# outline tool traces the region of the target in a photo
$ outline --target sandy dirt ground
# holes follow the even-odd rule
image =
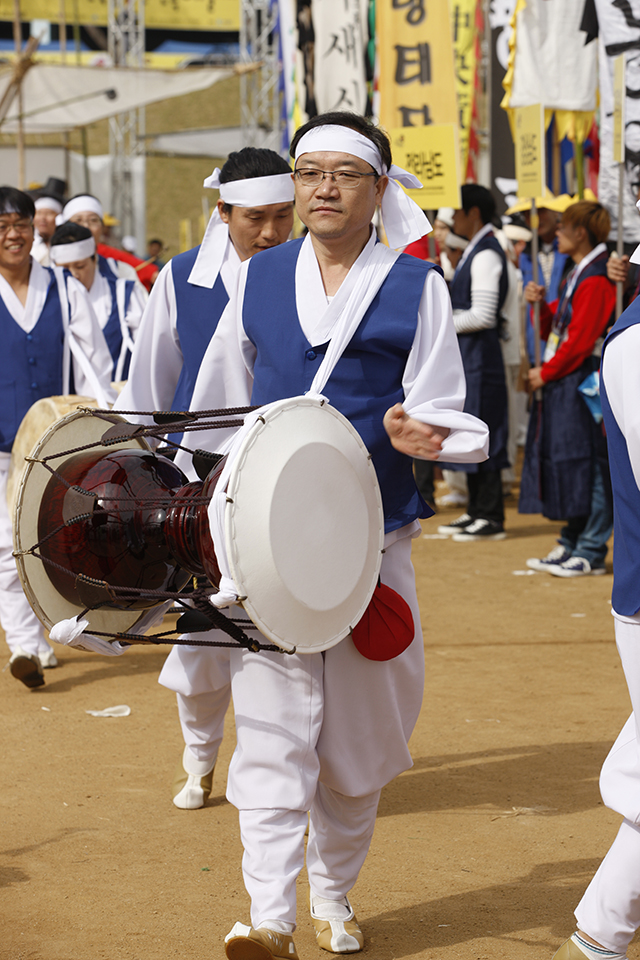
[[[434,960],[545,960],[574,929],[572,911],[616,832],[620,817],[603,807],[598,790],[598,768],[631,709],[614,642],[610,604],[611,576],[565,581],[543,574],[521,576],[527,557],[547,554],[559,526],[534,517],[518,517],[512,506],[508,518],[509,538],[502,543],[460,544],[434,538],[438,518],[424,523],[424,536],[413,543],[424,628],[427,670],[424,707],[411,743],[416,765],[384,790],[372,849],[351,898],[366,936],[366,955],[377,960],[412,957]],[[235,743],[231,713],[209,803],[199,811],[178,811],[170,801],[170,784],[182,748],[174,696],[156,683],[167,649],[137,647],[119,659],[63,650],[60,667],[46,673],[46,687],[30,692],[6,672],[0,675],[2,737],[0,795],[0,957],[4,960],[202,960],[224,956],[222,939],[236,920],[248,921],[248,903],[241,877],[237,814],[224,798],[227,767]],[[320,960],[305,906],[307,887],[304,874],[299,881],[299,925],[295,939],[302,960]],[[128,703],[132,715],[117,719],[93,718],[84,711]],[[637,960],[640,950],[632,945],[629,956]]]

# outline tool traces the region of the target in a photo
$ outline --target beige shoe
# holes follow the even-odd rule
[[[228,960],[299,960],[292,936],[284,934],[264,928],[256,929],[237,922],[225,939],[225,947]]]
[[[573,940],[570,938],[565,941],[554,955],[553,960],[586,960],[586,955]]]
[[[207,770],[208,764],[196,760],[186,745],[177,769],[173,784],[172,795],[174,805],[181,809],[200,809],[209,797],[211,792],[215,763]]]
[[[329,920],[318,916],[311,897],[311,918],[315,930],[317,943],[320,948],[332,953],[347,954],[361,951],[364,946],[364,937],[347,897],[341,902],[349,911],[348,915],[342,920]]]
[[[17,647],[10,658],[9,667],[12,676],[19,680],[26,686],[30,688],[36,688],[45,684],[45,682],[40,661],[37,655],[26,653],[21,647]]]

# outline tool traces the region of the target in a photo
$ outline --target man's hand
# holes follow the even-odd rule
[[[528,375],[529,387],[532,392],[543,387],[545,383],[541,376],[541,368],[540,366],[534,367],[529,370]]]
[[[442,449],[442,444],[450,432],[448,428],[434,427],[412,418],[406,414],[401,404],[397,403],[386,412],[383,421],[384,426],[394,448],[400,452],[413,458],[433,460],[437,460]]]
[[[544,286],[535,284],[531,280],[526,286],[524,290],[524,295],[526,302],[531,303],[540,302],[544,300],[546,291]]]
[[[620,282],[626,285],[630,267],[629,258],[626,254],[619,258],[617,253],[613,251],[607,262],[607,273],[608,279],[615,283]]]

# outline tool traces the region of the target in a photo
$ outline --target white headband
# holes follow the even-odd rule
[[[96,250],[95,241],[92,237],[66,244],[58,244],[50,247],[50,258],[55,265],[64,265],[82,260],[90,257],[94,255]]]
[[[294,187],[291,174],[280,174],[263,177],[242,179],[221,184],[219,179],[220,169],[216,167],[211,175],[202,183],[205,188],[219,189],[221,199],[232,206],[251,207],[293,202],[294,198]],[[230,242],[228,225],[223,222],[216,207],[211,215],[194,264],[188,279],[189,283],[211,289],[214,285],[225,257]]]
[[[60,202],[50,197],[41,197],[35,200],[35,207],[36,211],[42,209],[48,209],[53,211],[57,214],[62,213],[63,206]]]
[[[289,173],[237,180],[221,183],[219,177],[221,168],[215,168],[211,176],[206,179],[202,185],[206,188],[219,189],[221,199],[226,203],[233,206],[246,207],[262,206],[278,203],[294,202],[294,187],[292,177]]]
[[[402,189],[400,184],[410,188],[422,188],[422,184],[416,176],[394,164],[387,169],[375,144],[365,136],[348,127],[336,124],[316,126],[302,136],[296,147],[295,162],[304,154],[312,152],[340,152],[350,154],[369,163],[378,174],[388,176],[389,180],[381,204],[382,219],[390,247],[396,249],[415,241],[431,231],[431,226],[423,211]]]
[[[68,221],[77,214],[83,212],[91,212],[97,214],[103,221],[104,217],[103,208],[99,200],[92,196],[85,195],[72,198],[65,206],[59,218],[59,225]]]

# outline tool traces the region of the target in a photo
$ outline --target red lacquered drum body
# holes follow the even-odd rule
[[[202,482],[186,484],[186,477],[170,460],[143,450],[121,449],[107,454],[94,451],[78,454],[66,460],[57,470],[69,486],[53,475],[41,503],[38,521],[41,555],[59,566],[46,563],[44,568],[57,591],[68,600],[78,603],[75,579],[80,574],[106,583],[115,588],[115,594],[105,606],[117,609],[144,609],[158,603],[158,598],[144,598],[118,595],[117,587],[179,592],[192,574],[216,573],[217,566],[209,532],[206,501],[191,505],[187,501],[203,497]],[[84,497],[76,488],[93,495]]]

